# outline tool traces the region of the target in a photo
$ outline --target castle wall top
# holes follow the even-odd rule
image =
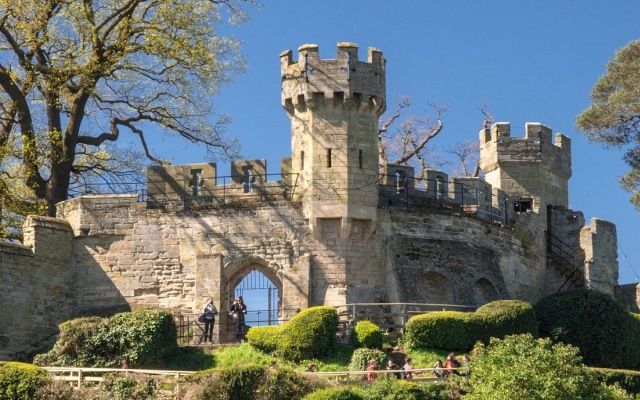
[[[381,114],[385,108],[386,89],[385,76],[385,60],[380,50],[375,48],[369,48],[367,61],[358,61],[358,47],[355,43],[341,42],[337,44],[337,58],[324,60],[319,58],[319,46],[315,44],[306,44],[299,47],[298,52],[298,61],[294,63],[291,49],[280,53],[282,86],[282,104],[289,112],[294,107],[314,106],[320,103],[325,104],[349,103],[370,108]]]
[[[556,173],[568,178],[571,174],[571,138],[558,132],[552,140],[552,129],[538,122],[526,122],[525,127],[525,137],[511,137],[511,127],[509,122],[496,122],[488,129],[480,130],[480,141],[483,157],[487,161],[486,157],[493,158],[500,164],[512,162],[523,163],[523,162],[546,163]]]

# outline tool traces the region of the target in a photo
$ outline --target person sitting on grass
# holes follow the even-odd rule
[[[405,365],[403,366],[404,374],[404,379],[412,379],[413,377],[413,372],[412,359],[408,356],[405,361]]]
[[[441,360],[437,360],[433,367],[434,369],[433,371],[433,375],[437,378],[443,378],[445,372],[443,368],[444,368],[443,364]]]

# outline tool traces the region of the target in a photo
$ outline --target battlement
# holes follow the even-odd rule
[[[480,130],[481,161],[482,167],[485,173],[495,168],[497,164],[514,163],[546,163],[550,169],[557,174],[567,178],[571,177],[571,139],[563,134],[557,133],[552,140],[552,129],[538,122],[526,122],[525,127],[524,137],[511,137],[511,127],[509,122],[496,122],[488,129]]]
[[[341,42],[337,44],[337,58],[324,60],[319,58],[319,46],[315,44],[306,44],[299,47],[298,61],[294,63],[291,49],[280,53],[282,86],[282,106],[291,114],[294,109],[304,112],[308,108],[323,106],[338,106],[373,112],[379,115],[383,113],[386,107],[385,62],[381,50],[369,47],[367,61],[358,61],[358,47],[355,43]]]

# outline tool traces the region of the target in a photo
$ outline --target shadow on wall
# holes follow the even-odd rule
[[[407,302],[445,304],[480,305],[501,298],[509,298],[502,273],[493,250],[458,241],[401,237],[399,235],[394,238],[393,270],[399,287],[400,302]]]

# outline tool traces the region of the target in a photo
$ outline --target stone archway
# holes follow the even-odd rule
[[[260,264],[250,264],[240,270],[233,276],[227,282],[225,290],[229,305],[237,297],[242,296],[247,306],[248,310],[246,317],[246,323],[251,326],[272,325],[277,324],[281,316],[282,302],[282,283],[277,274],[273,274],[269,269]]]
[[[454,301],[454,294],[453,287],[448,278],[441,274],[436,272],[429,271],[422,274],[419,278],[417,284],[417,289],[420,300],[426,303],[441,304],[452,304]]]
[[[489,280],[485,278],[480,278],[474,283],[472,291],[473,291],[473,300],[476,305],[482,305],[500,298],[497,290],[493,284]]]

